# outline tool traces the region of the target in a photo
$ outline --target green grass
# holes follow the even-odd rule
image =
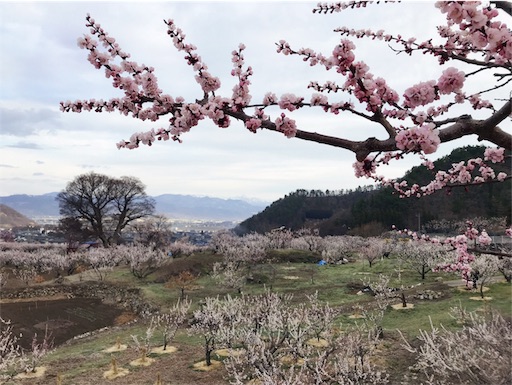
[[[148,283],[140,287],[143,295],[148,302],[162,307],[166,307],[170,305],[177,300],[178,296],[177,294],[177,290],[170,289],[161,284]],[[172,294],[176,291],[175,295]]]
[[[146,327],[141,324],[135,324],[127,328],[115,328],[108,334],[99,333],[96,338],[87,338],[87,340],[81,341],[79,340],[69,345],[63,345],[61,346],[46,357],[45,361],[50,362],[73,356],[77,356],[81,355],[85,356],[92,355],[116,344],[118,337],[122,344],[132,344],[131,334],[142,335],[145,333]]]
[[[432,288],[439,292],[439,280],[444,281],[458,280],[458,276],[454,274],[429,272],[423,281],[418,272],[402,268],[399,280],[397,264],[395,259],[391,258],[375,262],[371,268],[366,260],[343,265],[333,265],[319,266],[315,264],[295,263],[274,264],[276,277],[271,286],[276,292],[293,293],[296,301],[301,302],[307,294],[317,292],[320,300],[329,303],[332,307],[341,306],[348,308],[360,302],[372,302],[373,298],[367,294],[362,296],[354,294],[349,288],[347,284],[351,282],[357,284],[370,281],[376,281],[381,273],[391,277],[390,286],[398,288],[403,287],[407,288],[419,284],[421,289]],[[471,311],[484,308],[495,310],[507,317],[512,317],[512,288],[510,284],[504,283],[491,284],[488,294],[494,298],[486,303],[469,299],[480,294],[460,291],[458,288],[448,287],[443,288],[443,296],[437,300],[425,300],[407,299],[416,306],[409,310],[398,310],[388,309],[385,314],[382,327],[389,332],[399,329],[406,334],[412,336],[418,335],[420,329],[429,330],[431,320],[434,326],[442,325],[449,329],[461,327],[450,314],[450,309],[459,306]],[[252,294],[260,292],[263,285],[246,285],[243,290]],[[352,324],[356,322],[345,314],[339,318],[344,324]],[[286,279],[286,275],[300,277],[294,280]],[[396,298],[394,303],[400,303],[400,299]]]
[[[438,279],[451,280],[459,279],[457,275],[445,273],[428,273],[425,280],[421,280],[419,273],[402,267],[399,280],[397,261],[393,257],[376,261],[371,268],[367,261],[358,261],[343,265],[330,265],[320,266],[314,263],[293,263],[289,262],[260,265],[250,269],[254,273],[264,274],[268,278],[265,284],[247,284],[242,289],[245,294],[257,295],[263,293],[266,287],[280,293],[293,293],[295,302],[299,303],[304,301],[306,295],[317,292],[320,300],[328,303],[333,307],[343,306],[347,309],[360,302],[368,302],[374,300],[367,294],[362,296],[355,293],[353,287],[365,283],[378,280],[381,273],[390,277],[390,287],[409,287],[421,283],[421,288],[439,287]],[[461,305],[469,311],[473,311],[483,306],[482,302],[469,299],[480,294],[464,292],[454,288],[448,288],[441,299],[432,301],[407,299],[416,304],[414,309],[402,311],[388,310],[384,318],[383,325],[385,329],[392,330],[399,328],[405,332],[416,335],[419,329],[429,329],[431,318],[434,325],[442,324],[447,327],[457,326],[449,314],[450,308]],[[114,282],[139,287],[147,300],[153,304],[165,308],[174,305],[182,293],[178,287],[165,287],[163,283],[150,282],[151,277],[141,280],[133,276],[127,267],[116,269],[108,275],[107,279]],[[185,295],[193,302],[192,311],[198,308],[198,303],[205,297],[223,296],[229,294],[234,296],[238,295],[237,289],[222,287],[208,275],[203,275],[193,282],[192,288],[185,290]],[[490,284],[491,290],[485,295],[492,295],[493,299],[486,305],[508,317],[512,316],[512,308],[511,304],[512,292],[511,285],[506,283]],[[354,322],[345,316],[342,321],[349,323]],[[291,277],[297,277],[297,279],[286,279]]]

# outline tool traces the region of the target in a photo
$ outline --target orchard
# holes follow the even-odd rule
[[[471,220],[446,226],[458,229],[440,238],[405,229],[391,229],[380,237],[334,236],[320,237],[314,229],[290,230],[282,227],[264,234],[236,235],[230,231],[216,233],[210,245],[201,248],[182,241],[167,243],[163,228],[125,223],[141,234],[131,246],[105,240],[99,249],[71,251],[63,246],[26,246],[3,241],[0,252],[1,300],[20,300],[25,294],[36,298],[49,287],[59,295],[95,295],[82,290],[93,284],[114,292],[101,300],[124,309],[132,318],[53,347],[50,333],[22,348],[14,320],[0,319],[0,380],[7,384],[85,384],[109,381],[131,385],[211,383],[286,385],[319,384],[503,384],[512,382],[510,367],[511,352],[510,299],[512,229],[509,218],[499,219],[506,242],[494,242],[485,221]],[[87,59],[122,95],[108,100],[96,99],[60,102],[62,112],[115,112],[156,125],[152,130],[133,134],[116,145],[121,150],[160,145],[167,140],[186,147],[187,133],[208,119],[220,128],[247,129],[247,136],[267,131],[290,138],[289,147],[301,140],[352,152],[354,175],[393,189],[402,199],[418,199],[442,190],[511,182],[511,175],[493,169],[510,158],[512,147],[511,127],[512,33],[505,23],[512,13],[507,2],[446,2],[431,4],[445,18],[427,41],[373,29],[335,28],[336,43],[326,52],[300,47],[283,40],[275,41],[276,53],[328,74],[329,81],[308,80],[301,95],[285,91],[278,94],[271,89],[257,99],[250,89],[256,69],[246,62],[245,53],[252,48],[241,43],[233,49],[226,72],[233,78],[231,92],[224,94],[220,77],[210,71],[205,58],[172,18],[163,21],[169,40],[191,70],[190,87],[197,87],[197,96],[188,100],[176,94],[167,94],[151,66],[134,62],[118,41],[90,14],[85,19],[88,34],[78,39],[78,46],[87,52]],[[367,40],[385,45],[393,57],[402,59],[404,73],[415,60],[431,59],[438,75],[428,79],[415,79],[414,72],[403,78],[415,80],[405,86],[397,79],[381,77],[379,68],[371,68],[358,53],[357,44]],[[487,145],[483,158],[468,159],[443,170],[435,170],[432,158],[441,147],[464,142],[471,136]],[[433,175],[430,182],[422,186],[385,176],[387,169],[414,156]],[[356,14],[364,8],[396,7],[398,16],[401,5],[359,1],[318,5],[311,10],[319,18],[334,18],[340,12]],[[375,132],[360,140],[353,139],[347,127],[353,119],[359,119]],[[323,118],[334,116],[345,129],[336,134],[319,132]],[[315,112],[315,126],[300,117],[305,110]],[[77,365],[69,362],[70,354],[77,358]]]
[[[87,384],[90,378],[116,380],[132,385],[153,383],[155,373],[169,383],[185,384],[202,380],[217,384],[269,383],[328,384],[348,383],[377,384],[434,380],[438,383],[497,383],[510,380],[508,368],[510,333],[510,258],[500,259],[489,249],[477,254],[471,286],[455,274],[441,271],[455,250],[450,242],[436,243],[392,232],[376,238],[345,236],[321,237],[306,230],[295,232],[280,228],[269,233],[238,236],[228,231],[217,233],[208,247],[198,247],[182,241],[168,247],[188,251],[173,258],[150,246],[135,244],[69,251],[64,245],[45,245],[4,242],[0,254],[2,301],[6,304],[31,302],[33,309],[32,317],[37,320],[38,306],[43,308],[48,301],[59,302],[64,297],[85,301],[89,298],[99,298],[105,303],[120,309],[119,321],[68,340],[54,340],[77,319],[62,320],[63,312],[95,319],[94,314],[67,308],[45,320],[45,335],[34,335],[32,344],[20,344],[19,320],[2,319],[2,350],[1,373],[7,384],[46,384],[52,376],[61,376],[63,383]],[[93,350],[96,363],[89,363],[83,352]],[[71,366],[68,360],[70,354],[82,358]],[[511,252],[505,243],[499,253]],[[449,365],[438,366],[439,360],[444,360]]]

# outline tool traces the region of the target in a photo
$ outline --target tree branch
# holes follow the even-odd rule
[[[490,3],[495,5],[495,7],[501,9],[511,16],[512,16],[512,3],[511,3],[508,1],[490,1]]]
[[[471,118],[462,118],[450,126],[440,129],[439,134],[441,142],[448,142],[472,134],[478,135],[478,140],[488,140],[508,150],[512,150],[512,135],[504,131],[496,126],[510,115],[512,106],[510,99],[503,107],[486,120],[475,120]],[[395,151],[398,149],[394,137],[393,128],[386,119],[376,113],[372,120],[379,123],[385,127],[390,137],[384,140],[380,140],[373,137],[367,139],[363,141],[355,141],[326,135],[315,132],[301,130],[297,130],[295,137],[299,139],[316,142],[317,143],[346,149],[356,154],[357,160],[361,162],[372,152],[391,151]],[[226,114],[244,122],[250,118],[244,111],[225,111]],[[275,124],[268,120],[262,122],[262,127],[271,131],[277,131]]]
[[[512,258],[512,254],[500,251],[487,250],[483,249],[475,248],[468,248],[468,252],[476,253],[487,254],[497,256],[501,259],[504,257],[508,258]]]
[[[512,111],[512,104],[510,99],[503,107],[488,118],[484,120],[475,120],[471,118],[462,118],[456,123],[439,131],[439,134],[442,143],[458,139],[467,135],[474,134],[478,135],[478,141],[487,140],[492,142],[495,144],[508,150],[512,150],[512,135],[499,128],[498,125],[510,115]]]

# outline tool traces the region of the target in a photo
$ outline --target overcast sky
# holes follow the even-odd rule
[[[161,142],[134,150],[117,150],[116,143],[136,132],[165,126],[165,120],[161,123],[142,122],[116,113],[63,113],[59,111],[59,101],[94,98],[103,99],[122,96],[102,73],[86,61],[87,52],[77,47],[77,38],[88,32],[85,24],[85,15],[89,12],[135,61],[155,67],[160,86],[164,92],[192,101],[202,96],[191,69],[172,45],[162,19],[172,18],[186,33],[188,42],[194,44],[210,71],[222,81],[221,95],[230,96],[234,81],[230,74],[232,68],[230,52],[243,42],[246,46],[246,63],[254,68],[252,92],[254,102],[259,102],[265,93],[271,91],[279,95],[289,92],[306,96],[311,94],[306,85],[312,80],[336,80],[336,73],[309,67],[298,58],[275,53],[275,43],[284,38],[296,48],[308,47],[328,55],[341,37],[331,31],[338,26],[363,27],[425,39],[435,35],[435,26],[444,19],[431,2],[413,2],[373,6],[366,10],[349,10],[338,14],[318,15],[310,12],[317,2],[27,2],[0,2],[0,111],[1,121],[0,144],[0,196],[16,194],[40,194],[62,190],[75,176],[92,171],[113,176],[136,176],[146,185],[148,194],[155,196],[166,193],[200,195],[225,198],[246,197],[274,201],[297,189],[347,189],[369,184],[367,180],[355,178],[352,167],[355,157],[348,151],[287,138],[272,132],[251,133],[235,121],[230,128],[220,129],[207,120],[182,137],[183,143]],[[443,70],[432,59],[420,56],[412,59],[395,55],[385,44],[357,40],[356,59],[366,61],[375,75],[384,77],[401,96],[405,88],[420,81],[437,78]],[[319,111],[303,111],[295,117],[301,129],[364,139],[368,136],[384,137],[382,130],[350,115],[328,116]],[[383,170],[388,177],[396,177],[419,162],[411,159]],[[436,156],[446,155],[454,147],[446,147]],[[269,113],[273,118],[278,114],[275,109]]]

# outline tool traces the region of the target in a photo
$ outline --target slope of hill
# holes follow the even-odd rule
[[[25,226],[36,225],[36,223],[22,214],[8,206],[0,203],[0,229],[7,229],[15,227],[21,227]]]
[[[172,219],[207,220],[234,221],[241,221],[261,211],[266,207],[267,203],[259,203],[249,202],[239,199],[224,199],[208,197],[199,197],[188,195],[165,194],[154,197],[156,204],[156,213],[165,215]],[[0,204],[4,204],[30,218],[34,218],[46,216],[59,216],[59,206],[56,200],[57,192],[47,193],[49,194],[37,195],[27,195],[23,194],[0,197]]]
[[[399,228],[408,228],[416,230],[424,224],[432,220],[460,220],[478,217],[506,217],[509,224],[511,220],[511,179],[505,182],[484,184],[466,189],[460,188],[439,191],[429,197],[401,199],[389,188],[362,187],[355,190],[331,192],[298,190],[273,203],[262,212],[242,222],[236,229],[237,233],[264,232],[283,226],[290,229],[313,228],[320,230],[321,235],[340,234],[376,235],[390,229],[394,224]],[[454,150],[451,154],[434,162],[438,169],[447,169],[454,163],[477,157],[483,157],[484,146],[469,146]],[[432,174],[424,167],[414,167],[403,177],[411,183],[426,184],[431,180]],[[508,163],[500,166],[500,170],[510,174],[511,167],[509,158]]]

